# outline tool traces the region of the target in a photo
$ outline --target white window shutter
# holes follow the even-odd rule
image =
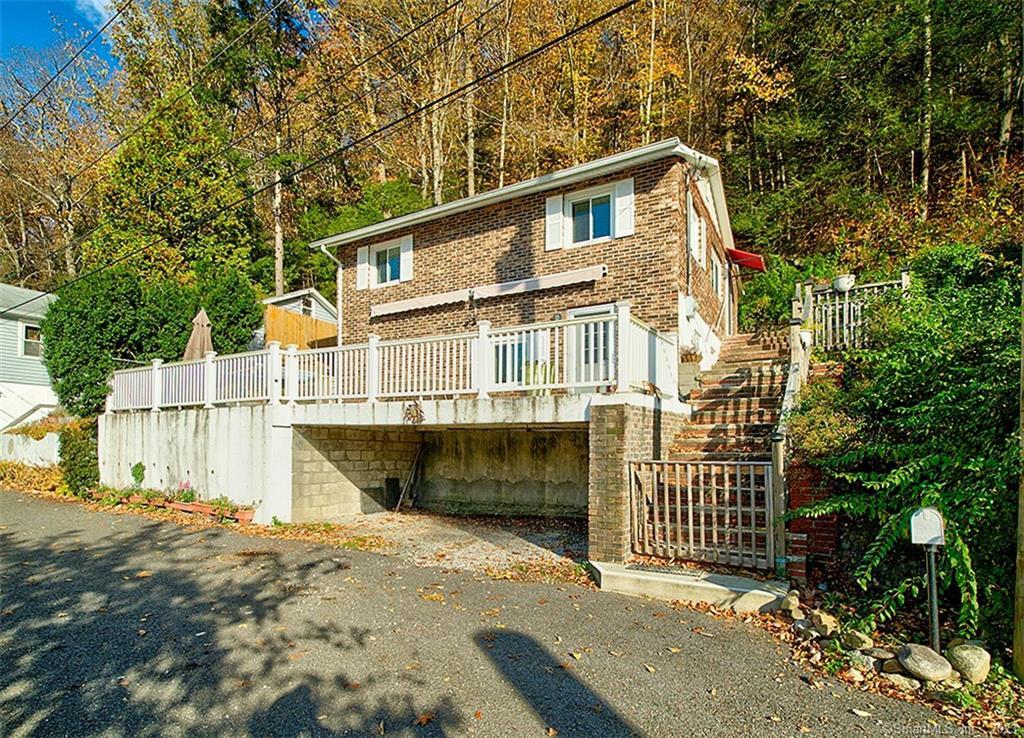
[[[364,246],[357,249],[357,255],[356,284],[356,289],[366,289],[369,285],[369,251],[368,247]]]
[[[634,181],[632,177],[615,183],[614,189],[615,211],[614,230],[616,239],[634,234],[635,209],[634,204]]]
[[[413,235],[403,236],[400,243],[400,281],[404,282],[413,279]]]
[[[563,196],[556,195],[546,198],[545,223],[545,250],[556,250],[562,248],[563,242]]]

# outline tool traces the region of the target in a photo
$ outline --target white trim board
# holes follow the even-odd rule
[[[718,161],[683,144],[676,136],[666,140],[547,174],[508,186],[422,210],[351,231],[334,235],[311,243],[309,247],[339,246],[372,237],[379,237],[401,228],[422,224],[450,215],[456,214],[530,194],[558,188],[620,171],[644,163],[674,156],[681,157],[697,168],[706,171],[710,182],[719,222],[718,227],[726,247],[734,247]]]
[[[597,280],[607,275],[607,266],[602,264],[585,268],[552,274],[430,295],[371,306],[370,313],[371,318],[458,302],[518,294]]]

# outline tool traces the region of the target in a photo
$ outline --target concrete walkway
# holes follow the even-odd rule
[[[937,718],[922,708],[859,692],[833,681],[818,688],[800,678],[806,673],[786,660],[786,648],[754,626],[670,608],[662,604],[573,587],[491,581],[471,574],[450,574],[379,555],[234,534],[224,529],[190,530],[132,515],[115,515],[5,492],[0,499],[0,734],[8,736],[100,735],[113,736],[555,735],[564,736],[800,736],[908,735]]]

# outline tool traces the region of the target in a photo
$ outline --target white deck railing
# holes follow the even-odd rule
[[[675,334],[660,332],[631,315],[628,303],[619,303],[614,313],[494,329],[483,320],[472,333],[383,341],[371,334],[367,343],[301,351],[271,342],[265,350],[224,356],[209,352],[203,360],[167,363],[155,360],[151,366],[114,372],[108,411],[148,410],[261,402],[371,401],[406,398],[487,397],[492,393],[555,391],[583,392],[644,391],[675,397],[678,391],[678,348]]]
[[[844,293],[829,287],[815,287],[809,284],[805,286],[804,303],[804,319],[809,321],[814,334],[814,345],[824,350],[864,347],[867,338],[865,334],[866,311],[875,300],[887,293],[907,288],[910,273],[905,272],[901,280],[855,285]]]

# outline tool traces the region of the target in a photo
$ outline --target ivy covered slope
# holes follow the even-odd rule
[[[820,383],[809,388],[792,427],[797,445],[835,478],[836,496],[797,511],[805,517],[840,512],[864,522],[873,535],[854,574],[857,582],[876,597],[869,617],[884,621],[909,601],[924,596],[921,553],[908,545],[909,515],[921,505],[936,505],[947,519],[947,539],[940,572],[945,601],[959,610],[959,627],[965,635],[979,630],[996,644],[1009,642],[1013,613],[1013,565],[1019,456],[1017,435],[1020,344],[1020,261],[1016,250],[987,253],[974,246],[948,245],[925,251],[914,261],[911,293],[874,308],[870,325],[873,347],[848,356],[839,386]]]

